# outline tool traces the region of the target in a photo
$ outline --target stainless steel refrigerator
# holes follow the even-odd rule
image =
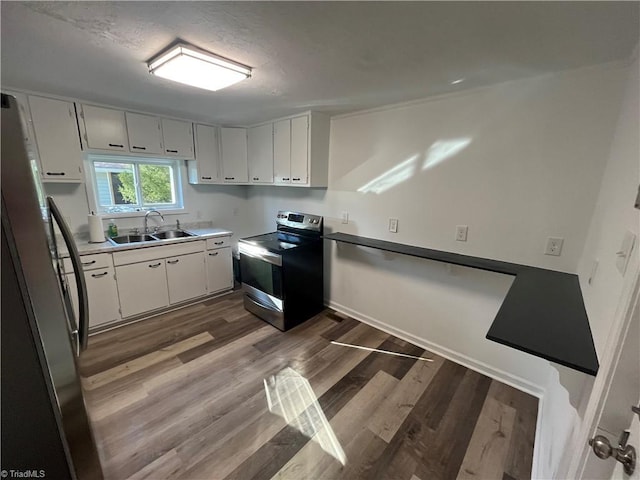
[[[85,406],[78,369],[78,359],[88,342],[88,312],[86,287],[75,243],[53,199],[44,198],[35,161],[28,156],[15,97],[1,94],[1,191],[2,198],[1,263],[1,352],[1,439],[0,476],[9,478],[29,476],[40,478],[71,479],[103,479],[95,442]],[[73,310],[56,239],[60,234],[65,245],[60,246],[70,253],[78,288],[79,308],[76,316]]]

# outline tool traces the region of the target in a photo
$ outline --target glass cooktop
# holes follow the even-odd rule
[[[240,239],[240,242],[252,244],[270,251],[275,252],[284,251],[298,246],[313,240],[311,240],[295,235],[290,234],[283,232],[274,232]]]

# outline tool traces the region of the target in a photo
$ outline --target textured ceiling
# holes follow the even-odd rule
[[[118,106],[228,125],[246,125],[311,109],[337,114],[525,77],[629,57],[638,41],[639,2],[76,2],[1,2],[2,86],[52,93]],[[209,92],[181,85],[147,74],[146,61],[177,38],[254,67],[253,78],[218,92]],[[466,81],[455,85],[450,84],[461,77]]]

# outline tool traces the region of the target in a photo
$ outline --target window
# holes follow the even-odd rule
[[[93,174],[93,183],[97,209],[100,213],[122,213],[139,211],[151,208],[158,209],[177,209],[183,207],[181,187],[179,161],[161,159],[122,157],[99,155],[89,155],[89,160]]]

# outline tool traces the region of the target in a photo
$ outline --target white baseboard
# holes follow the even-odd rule
[[[543,461],[540,446],[542,427],[542,408],[545,389],[522,378],[493,367],[447,348],[366,315],[333,301],[324,300],[325,305],[334,310],[347,315],[357,320],[372,326],[406,341],[423,348],[470,369],[530,394],[539,399],[534,446],[532,470],[532,479],[539,478]]]
[[[373,318],[333,301],[325,301],[325,305],[335,310],[350,316],[351,317],[425,349],[433,352],[447,359],[464,366],[470,369],[530,394],[539,398],[544,394],[544,389],[539,386],[517,376],[493,367],[435,343]]]

